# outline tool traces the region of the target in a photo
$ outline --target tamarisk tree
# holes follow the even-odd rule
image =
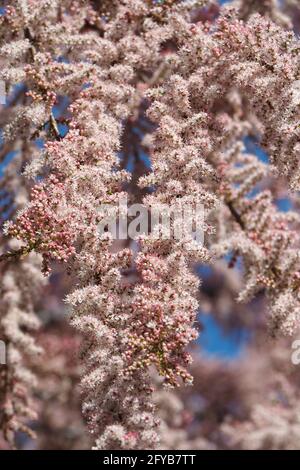
[[[159,446],[161,429],[168,429],[164,420],[166,400],[171,388],[192,383],[189,348],[197,336],[197,313],[199,309],[199,281],[194,268],[201,263],[214,265],[228,256],[233,269],[238,259],[244,264],[238,302],[247,302],[263,292],[267,301],[267,321],[271,335],[293,335],[300,323],[300,298],[299,221],[297,209],[281,213],[275,203],[274,183],[279,180],[296,196],[300,188],[300,120],[300,43],[292,30],[298,7],[291,2],[234,2],[221,7],[212,1],[141,0],[99,1],[77,0],[19,0],[6,2],[0,17],[0,79],[6,84],[7,100],[1,111],[2,144],[1,215],[1,266],[0,336],[8,345],[8,362],[0,376],[0,421],[5,437],[13,447],[18,430],[33,434],[27,422],[35,416],[31,396],[39,373],[35,356],[43,353],[31,332],[38,328],[42,289],[51,270],[62,269],[71,277],[65,300],[70,310],[70,323],[80,336],[82,411],[96,449],[147,449]],[[151,231],[138,237],[117,242],[110,231],[99,233],[99,224],[105,219],[100,206],[110,207],[108,217],[115,218],[118,199],[127,195],[131,203],[140,203],[149,212],[179,204],[188,207],[202,204],[204,244],[197,244],[191,234],[180,240]],[[268,164],[244,146],[246,139],[254,139],[270,158]]]

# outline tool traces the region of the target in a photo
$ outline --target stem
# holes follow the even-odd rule
[[[240,226],[244,231],[246,228],[241,216],[237,211],[234,206],[232,202],[230,201],[226,201],[226,203],[232,215],[236,221]]]
[[[58,140],[61,140],[62,136],[60,134],[58,127],[57,122],[54,116],[52,111],[51,110],[50,119],[50,123],[54,132],[55,135]]]
[[[32,251],[32,249],[26,246],[17,250],[9,251],[5,253],[0,255],[0,262],[8,259],[15,258],[17,259],[27,255]]]

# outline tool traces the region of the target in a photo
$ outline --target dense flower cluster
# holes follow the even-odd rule
[[[197,333],[193,326],[198,303],[195,299],[198,283],[197,278],[190,273],[183,257],[178,254],[169,255],[166,262],[153,255],[145,254],[139,254],[136,261],[137,271],[141,276],[141,283],[135,287],[133,297],[129,299],[129,303],[124,306],[131,316],[134,328],[127,338],[128,344],[125,357],[129,364],[127,371],[131,373],[140,368],[147,368],[154,363],[160,375],[165,377],[166,382],[174,386],[180,377],[187,383],[192,380],[191,376],[187,373],[185,367],[190,361],[190,357],[185,351],[186,346],[197,337]]]
[[[25,241],[26,245],[23,249],[25,253],[34,250],[43,255],[43,270],[46,275],[49,271],[49,261],[52,260],[66,261],[75,251],[74,245],[75,233],[74,215],[68,214],[68,210],[64,210],[66,206],[64,187],[57,177],[50,175],[47,185],[41,184],[32,189],[30,209],[17,216],[15,223],[6,225],[6,234],[16,238],[16,239]]]
[[[1,365],[0,378],[0,424],[4,437],[13,449],[16,445],[16,435],[22,431],[32,437],[36,435],[27,423],[32,420],[37,418],[37,408],[33,398],[32,393],[37,385],[37,379],[32,369],[35,358],[41,355],[43,351],[32,334],[40,327],[40,321],[35,312],[42,290],[47,282],[40,272],[40,256],[33,253],[22,259],[15,258],[13,262],[7,261],[3,264],[1,271],[0,336],[5,345],[5,359],[6,365]],[[6,198],[9,202],[10,196],[14,201],[14,210],[20,209],[28,200],[27,189],[19,175],[20,158],[15,157],[13,167],[5,171],[3,177]],[[11,252],[23,252],[19,242],[15,239],[8,241],[3,235],[0,240],[1,253],[10,248]],[[1,207],[1,219],[4,220],[8,204]]]
[[[6,343],[7,369],[1,370],[0,381],[0,401],[1,405],[0,422],[5,437],[14,448],[16,433],[21,431],[33,436],[33,432],[28,425],[29,420],[36,419],[37,415],[32,403],[30,390],[37,385],[36,378],[28,366],[32,357],[41,354],[42,350],[35,342],[30,333],[38,328],[40,323],[34,313],[35,297],[43,284],[40,276],[39,263],[34,254],[23,263],[9,266],[3,274],[1,281],[1,299],[0,306],[1,316],[0,329],[2,341]]]
[[[64,261],[73,284],[65,302],[71,306],[71,324],[81,335],[83,413],[95,441],[95,449],[137,449],[157,447],[159,425],[152,396],[154,390],[153,365],[163,383],[173,386],[193,381],[187,367],[191,360],[186,348],[197,337],[196,324],[199,283],[193,267],[230,254],[230,268],[242,257],[246,282],[238,300],[247,301],[264,289],[269,302],[271,332],[293,334],[299,323],[300,282],[298,218],[293,212],[281,213],[274,204],[272,191],[264,187],[270,179],[280,175],[288,181],[291,189],[299,190],[299,113],[300,47],[284,11],[273,0],[247,9],[244,2],[217,10],[208,7],[215,2],[133,0],[93,2],[87,0],[39,1],[15,0],[0,17],[0,77],[11,89],[18,81],[25,84],[2,123],[5,151],[17,150],[24,154],[22,171],[34,181],[30,202],[6,225],[6,235],[20,239],[22,245],[3,253],[0,258],[5,264],[0,328],[11,343],[11,373],[17,375],[20,370],[20,351],[37,352],[30,336],[19,331],[22,324],[27,330],[35,327],[32,296],[41,281],[39,277],[27,292],[29,279],[25,276],[35,252],[43,256],[43,272],[48,273],[50,261]],[[107,215],[100,207],[109,205],[109,217],[118,216],[116,204],[127,188],[132,202],[141,198],[145,209],[159,211],[165,206],[194,207],[201,203],[203,211],[198,221],[205,236],[205,245],[197,244],[194,235],[184,229],[181,239],[165,236],[163,224],[134,241],[115,242],[110,231],[100,234],[98,227]],[[131,178],[121,157],[129,128],[134,135],[142,134],[140,147],[151,156],[152,171]],[[272,164],[267,166],[243,147],[243,139],[256,135]],[[8,402],[5,406],[9,431],[19,430]],[[31,417],[26,405],[22,400],[16,415]],[[40,154],[33,142],[37,137],[43,140]],[[166,391],[162,391],[155,401],[162,407]],[[132,144],[135,163],[140,159],[139,152]],[[171,218],[171,229],[178,230],[175,218]],[[29,183],[22,183],[27,194]],[[181,407],[174,397],[174,408]],[[204,438],[199,445],[208,445]]]
[[[265,288],[270,304],[270,327],[275,335],[279,330],[285,334],[291,335],[298,328],[299,314],[299,261],[298,256],[299,237],[296,229],[299,223],[298,214],[291,212],[279,212],[273,203],[271,194],[267,189],[250,199],[242,199],[238,196],[247,188],[246,194],[254,189],[256,184],[266,173],[266,165],[257,161],[257,157],[250,155],[240,154],[235,163],[241,162],[241,167],[233,167],[230,160],[224,161],[220,170],[222,174],[223,184],[220,191],[226,205],[226,210],[231,214],[236,230],[234,234],[225,233],[215,248],[215,253],[220,256],[231,251],[234,255],[242,255],[244,260],[246,284],[239,296],[240,301],[247,301],[261,290]],[[244,179],[246,173],[248,179]]]

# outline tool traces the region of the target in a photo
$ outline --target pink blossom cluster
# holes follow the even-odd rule
[[[300,313],[299,219],[291,210],[283,214],[274,206],[274,193],[263,186],[280,175],[287,180],[291,189],[299,189],[299,62],[300,46],[296,35],[269,20],[284,24],[275,2],[264,2],[264,17],[243,8],[243,2],[238,2],[240,11],[231,6],[220,8],[218,19],[201,8],[214,2],[133,0],[95,2],[80,0],[28,2],[15,0],[1,17],[0,46],[0,78],[8,83],[25,82],[29,91],[22,92],[1,122],[7,152],[16,148],[24,158],[25,174],[31,178],[42,177],[42,182],[34,185],[29,203],[23,200],[22,209],[7,226],[6,234],[25,243],[19,250],[1,255],[1,262],[35,251],[43,256],[43,272],[48,274],[51,261],[65,261],[72,285],[65,301],[71,306],[71,324],[81,336],[83,414],[95,442],[94,449],[145,449],[157,446],[159,425],[152,393],[159,380],[153,378],[152,365],[164,384],[175,386],[181,381],[190,384],[192,380],[188,367],[192,359],[187,349],[197,336],[196,325],[199,303],[199,281],[194,272],[195,263],[206,264],[230,254],[229,268],[234,268],[239,256],[243,261],[245,284],[239,294],[239,301],[248,301],[263,290],[268,300],[271,331],[292,334],[298,326]],[[157,236],[158,231],[165,232],[162,224],[136,241],[115,242],[110,231],[101,236],[97,226],[105,218],[100,206],[110,204],[109,216],[116,216],[115,204],[128,188],[132,202],[141,201],[149,211],[172,205],[193,207],[201,203],[205,216],[201,223],[205,237],[204,244],[198,244],[188,231],[181,240]],[[28,296],[21,282],[19,292],[9,270],[5,273],[2,329],[13,346],[11,368],[17,375],[21,361],[19,351],[32,341],[22,333],[20,326],[35,326],[31,290]],[[255,135],[269,155],[271,165],[264,164],[244,149],[243,138]],[[60,118],[67,126],[67,135],[62,135],[52,108],[59,95],[66,96],[71,103]],[[127,141],[135,165],[132,179],[120,157]],[[153,171],[137,172],[141,149],[150,155]],[[37,137],[44,138],[45,144],[40,155],[32,141]],[[140,143],[128,143],[130,135],[144,134]],[[31,306],[25,320],[21,310],[25,301]],[[29,186],[20,175],[25,194]],[[176,229],[176,220],[171,217],[171,227]]]
[[[167,383],[173,386],[177,385],[177,379],[182,378],[184,382],[189,383],[192,379],[185,369],[190,360],[190,356],[185,352],[186,346],[197,337],[197,333],[193,326],[195,318],[195,301],[184,289],[186,283],[191,282],[197,287],[196,279],[186,270],[186,282],[181,281],[183,285],[179,289],[179,280],[185,268],[183,259],[179,257],[171,260],[167,263],[158,257],[153,255],[142,254],[137,257],[136,262],[137,271],[141,277],[141,284],[134,289],[134,297],[126,307],[131,314],[134,327],[133,331],[129,332],[125,357],[129,364],[127,371],[131,374],[139,369],[148,368],[151,364],[155,365],[160,375],[164,377]]]
[[[44,182],[34,187],[31,192],[31,202],[28,210],[21,212],[14,223],[7,226],[7,234],[25,242],[26,246],[25,250],[29,252],[33,250],[43,255],[43,271],[46,275],[49,271],[49,261],[54,260],[66,262],[75,252],[74,242],[76,234],[74,228],[74,215],[65,211],[64,190],[64,185],[57,176],[51,175],[47,182],[47,187]]]

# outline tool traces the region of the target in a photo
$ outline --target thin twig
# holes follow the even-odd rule
[[[58,140],[61,140],[62,136],[61,135],[58,127],[57,122],[52,111],[51,110],[50,119],[50,123],[55,135]]]
[[[13,258],[18,259],[29,254],[32,250],[32,249],[27,246],[23,247],[21,247],[21,248],[17,250],[9,251],[0,255],[0,262],[3,261]]]
[[[237,211],[234,206],[232,202],[230,201],[226,201],[226,203],[232,215],[236,221],[244,231],[246,228],[241,216]]]

